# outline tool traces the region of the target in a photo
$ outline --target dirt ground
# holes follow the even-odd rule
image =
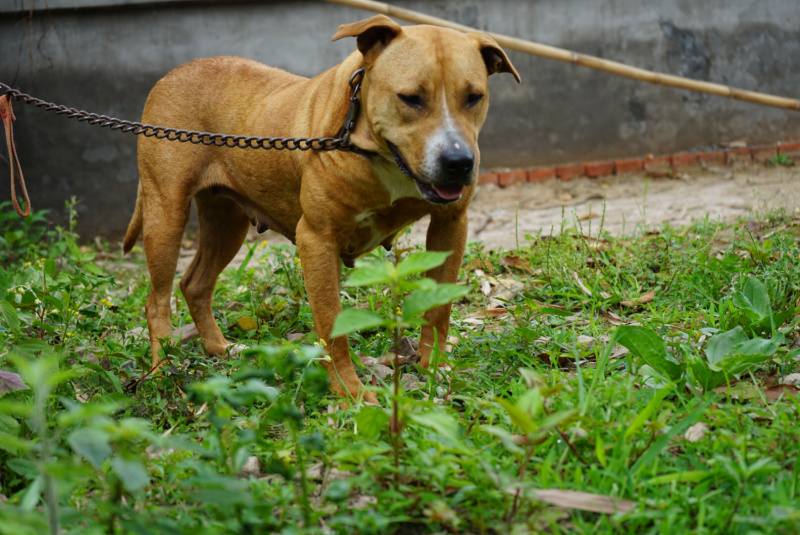
[[[480,240],[490,249],[514,249],[518,239],[520,244],[525,244],[525,235],[559,233],[563,222],[565,228],[580,225],[585,234],[597,235],[602,219],[604,229],[617,236],[636,234],[659,227],[666,222],[674,226],[688,225],[693,220],[728,220],[781,208],[800,214],[800,167],[771,167],[759,164],[691,169],[680,173],[676,177],[651,178],[642,173],[589,179],[585,178],[518,185],[502,188],[490,185],[479,187],[470,208],[469,241]],[[423,243],[428,222],[423,220],[414,225],[410,235],[403,238],[403,243]],[[269,231],[260,237],[272,244],[289,243],[281,236]],[[193,251],[187,250],[182,253],[178,271],[182,272],[190,262]],[[239,265],[247,252],[244,247],[233,263]]]

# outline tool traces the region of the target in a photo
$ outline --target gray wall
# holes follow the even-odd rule
[[[44,99],[121,118],[138,119],[150,87],[169,70],[196,57],[233,54],[248,57],[310,77],[337,63],[354,48],[354,40],[329,41],[339,24],[364,18],[372,14],[337,5],[311,1],[219,2],[109,0],[37,0],[31,17],[31,0],[0,0],[0,80]],[[796,98],[800,98],[800,7],[797,0],[530,0],[402,0],[395,4],[486,30],[529,39],[646,68]],[[508,74],[492,77],[490,114],[481,137],[483,167],[518,167],[700,149],[719,142],[744,139],[753,144],[800,138],[800,114],[645,84],[571,65],[509,52],[524,81],[518,86]],[[79,230],[87,237],[98,233],[115,238],[123,233],[133,209],[137,180],[135,137],[89,126],[17,103],[17,145],[35,208],[51,208],[59,218],[66,198],[79,197]],[[8,200],[8,170],[0,164],[0,201]]]

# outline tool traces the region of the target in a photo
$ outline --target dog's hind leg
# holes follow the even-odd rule
[[[199,226],[199,247],[190,266],[181,279],[180,286],[207,352],[212,355],[222,355],[230,343],[226,340],[213,316],[211,303],[214,289],[218,276],[238,252],[247,234],[250,223],[243,210],[233,200],[213,194],[209,189],[198,193],[195,197]]]
[[[143,240],[146,258],[151,281],[151,289],[146,305],[146,311],[150,337],[154,370],[161,366],[163,357],[159,353],[161,346],[161,340],[172,336],[171,312],[171,300],[173,285],[183,232],[189,217],[189,206],[188,199],[184,207],[176,206],[156,195],[148,197],[145,201],[148,205],[145,209],[145,214],[158,214],[157,217],[143,217]]]

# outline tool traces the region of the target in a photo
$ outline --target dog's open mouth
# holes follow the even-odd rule
[[[387,141],[387,143],[394,157],[396,164],[403,174],[414,181],[417,188],[421,195],[429,202],[443,204],[457,201],[461,196],[464,186],[459,184],[455,184],[435,185],[424,182],[415,176],[395,145]]]

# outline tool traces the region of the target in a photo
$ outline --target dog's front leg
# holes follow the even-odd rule
[[[456,212],[444,211],[432,214],[427,233],[426,248],[430,251],[451,251],[452,253],[441,266],[427,272],[427,276],[434,279],[438,283],[456,283],[463,258],[466,243],[468,222],[467,211],[463,209]],[[430,356],[435,342],[436,348],[443,351],[446,344],[450,323],[451,303],[429,310],[424,316],[427,323],[422,328],[419,350],[420,360],[420,365],[425,368],[429,367]]]
[[[323,363],[330,377],[332,388],[337,395],[344,397],[351,397],[357,400],[362,396],[365,401],[377,403],[377,398],[372,392],[365,390],[355,371],[351,358],[348,340],[345,335],[331,340],[330,335],[335,320],[342,308],[339,294],[341,270],[336,234],[332,231],[326,234],[311,228],[302,217],[297,227],[296,241],[303,268],[305,286],[318,337],[325,344],[332,361]]]

